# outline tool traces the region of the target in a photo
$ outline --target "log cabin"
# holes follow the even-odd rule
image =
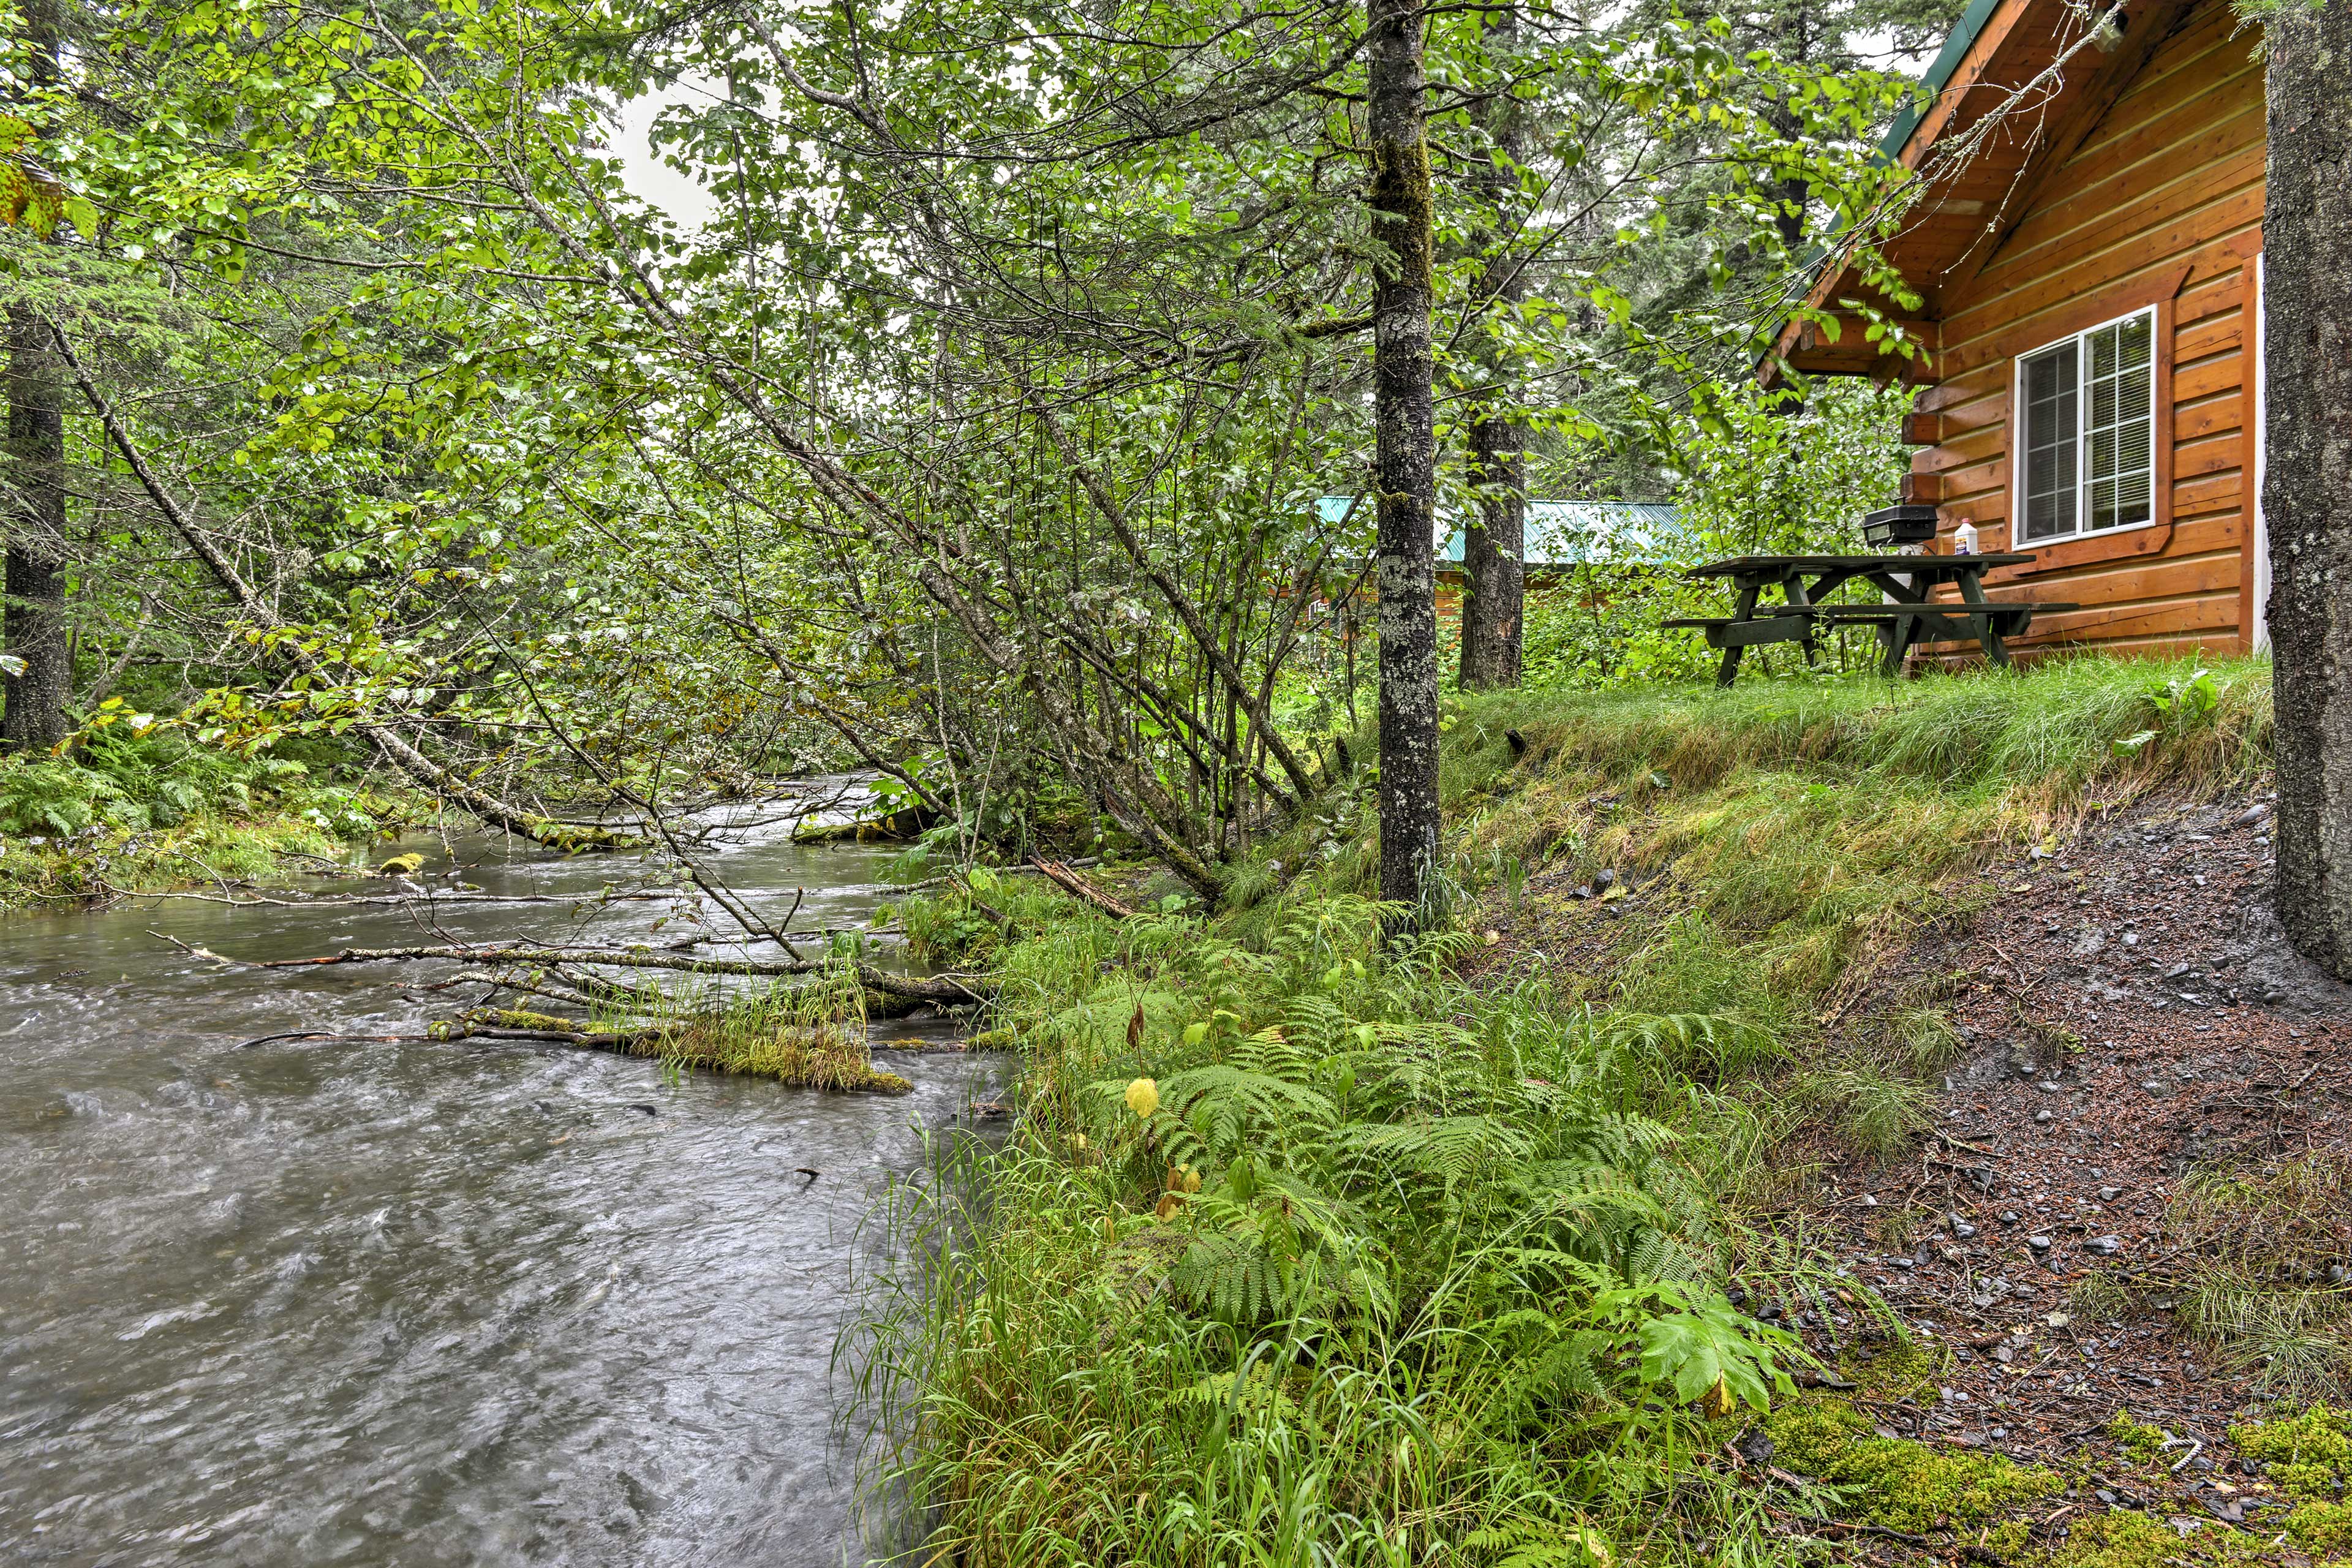
[[[1905,437],[1916,445],[1903,499],[1938,508],[1937,552],[1948,552],[1962,520],[1975,522],[1982,552],[2032,551],[2035,561],[1988,575],[1988,596],[2075,602],[2079,610],[2040,619],[2015,646],[2022,656],[2067,647],[2170,655],[2260,648],[2268,576],[2260,517],[2260,274],[2265,164],[2264,85],[2255,37],[2225,0],[2128,0],[2117,27],[2100,28],[2067,0],[1976,0],[1928,70],[1923,105],[1894,124],[1884,147],[1921,185],[1886,250],[1920,301],[1908,309],[1866,292],[1854,270],[1832,257],[1808,299],[1832,321],[1791,320],[1758,372],[1769,386],[1797,372],[1907,379],[1918,386]],[[1896,317],[1926,352],[1909,361],[1869,342],[1852,307],[1864,298]]]

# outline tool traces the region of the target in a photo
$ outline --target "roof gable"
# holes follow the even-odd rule
[[[2102,33],[2094,25],[2105,13],[2080,9],[2063,0],[1976,0],[1923,79],[1928,96],[1891,128],[1882,146],[1885,156],[1918,174],[1916,192],[1885,252],[1922,302],[1906,308],[1867,289],[1841,251],[1831,254],[1806,301],[1812,310],[1833,313],[1837,328],[1801,319],[1783,323],[1759,374],[1769,384],[1787,368],[1816,374],[1895,376],[1916,371],[1866,337],[1857,303],[1886,310],[1933,353],[1947,297],[1971,279],[2030,210],[2042,178],[2078,148],[2189,8],[2189,0],[2129,0],[2116,15],[2121,33]]]

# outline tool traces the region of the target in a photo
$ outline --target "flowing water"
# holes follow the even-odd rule
[[[0,921],[0,1563],[832,1565],[864,1559],[851,1505],[855,1465],[835,1436],[845,1376],[831,1370],[836,1337],[886,1245],[867,1217],[886,1183],[923,1164],[922,1130],[953,1127],[992,1069],[985,1058],[888,1050],[887,1040],[952,1039],[948,1023],[876,1022],[877,1061],[916,1082],[911,1097],[844,1095],[700,1075],[667,1082],[656,1062],[585,1052],[442,1044],[241,1043],[287,1030],[408,1033],[476,993],[426,991],[449,967],[227,968],[151,935],[246,959],[436,941],[400,908],[244,908],[173,901]],[[772,916],[807,887],[800,925],[844,924],[877,902],[883,850],[745,842],[718,863]],[[661,906],[636,902],[579,920],[563,904],[444,905],[439,923],[458,938],[645,934]],[[489,892],[581,895],[625,870],[605,858],[559,859],[459,842]]]

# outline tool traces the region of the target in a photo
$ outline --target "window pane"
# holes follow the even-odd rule
[[[2072,341],[2026,360],[2022,377],[2025,489],[2021,538],[2032,540],[2074,532],[2077,529],[2077,352]]]
[[[2154,314],[2145,312],[2086,335],[2092,375],[2085,395],[2087,451],[2084,476],[2091,490],[2088,525],[2094,529],[2127,526],[2150,521],[2154,423],[2151,401]]]

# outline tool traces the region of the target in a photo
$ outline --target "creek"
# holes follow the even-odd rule
[[[410,909],[131,900],[103,910],[0,920],[0,1563],[715,1564],[824,1568],[866,1558],[834,1350],[889,1244],[870,1215],[887,1184],[924,1166],[924,1130],[951,1128],[1003,1070],[988,1058],[891,1049],[888,1042],[951,1042],[952,1022],[876,1021],[877,1062],[915,1082],[909,1097],[828,1093],[751,1079],[667,1075],[652,1060],[477,1043],[242,1042],[291,1029],[413,1034],[480,992],[430,990],[452,967],[225,968],[150,933],[242,959],[436,942]],[[886,848],[803,846],[751,832],[716,858],[730,883],[775,918],[806,888],[800,927],[860,921],[882,900]],[[472,903],[436,911],[456,937],[646,941],[662,905],[625,902],[577,918],[567,904]],[[632,869],[607,858],[559,858],[477,839],[453,846],[488,893],[587,896]],[[373,852],[421,851],[425,880],[450,865],[440,840],[418,838]]]

